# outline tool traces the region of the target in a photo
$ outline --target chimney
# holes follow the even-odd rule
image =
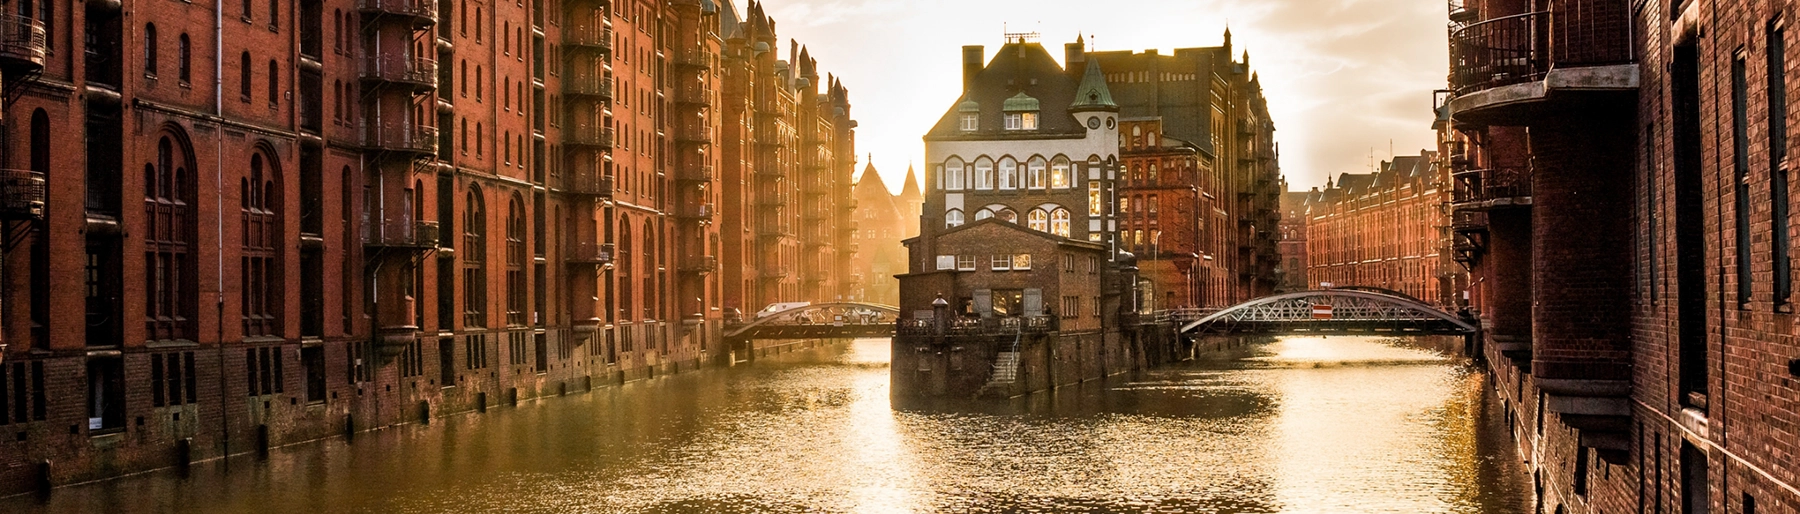
[[[963,74],[965,91],[969,90],[972,86],[973,81],[976,75],[984,69],[984,64],[985,58],[984,47],[979,45],[963,46]]]
[[[1065,69],[1073,74],[1081,71],[1085,71],[1085,54],[1084,43],[1079,42],[1065,44]]]

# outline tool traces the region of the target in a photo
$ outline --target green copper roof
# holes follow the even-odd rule
[[[1004,101],[1003,110],[1007,112],[1024,111],[1040,111],[1040,102],[1036,99],[1022,92]]]
[[[980,107],[979,103],[971,100],[960,103],[958,109],[959,112],[980,112]]]
[[[1083,78],[1076,90],[1076,102],[1071,106],[1071,110],[1087,109],[1114,109],[1118,108],[1107,85],[1097,59],[1088,59]]]

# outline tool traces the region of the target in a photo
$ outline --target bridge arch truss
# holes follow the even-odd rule
[[[1287,293],[1255,299],[1212,313],[1182,326],[1179,332],[1189,335],[1344,333],[1386,333],[1432,335],[1467,335],[1476,333],[1479,329],[1468,320],[1412,298],[1362,289],[1330,289]]]
[[[725,338],[731,340],[758,339],[801,339],[834,338],[889,337],[894,334],[900,312],[898,307],[880,304],[856,302],[835,302],[816,304],[790,309],[738,324],[727,324],[724,330]]]

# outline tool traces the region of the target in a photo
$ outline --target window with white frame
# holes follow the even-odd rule
[[[1040,156],[1031,158],[1028,162],[1027,181],[1028,188],[1033,189],[1041,189],[1045,188],[1046,182],[1045,178],[1046,166],[1046,160]]]
[[[952,209],[947,212],[945,216],[946,224],[946,228],[952,228],[960,226],[964,224],[965,220],[963,211],[956,209]]]
[[[936,270],[953,270],[956,264],[956,256],[950,255],[938,255],[936,259]]]
[[[1037,130],[1038,126],[1038,113],[1034,112],[1026,112],[1020,113],[1021,117],[1021,126],[1020,130]]]
[[[1065,189],[1070,188],[1072,182],[1070,161],[1065,157],[1058,156],[1052,163],[1050,169],[1050,185],[1052,188]]]
[[[1042,232],[1049,232],[1049,219],[1048,212],[1041,209],[1033,209],[1028,215],[1028,228]]]
[[[1050,214],[1050,232],[1061,237],[1069,237],[1071,232],[1070,213],[1067,209],[1057,208]]]
[[[953,158],[945,164],[946,174],[946,190],[955,191],[959,191],[965,189],[966,181],[965,169],[961,160],[957,158]]]
[[[1023,117],[1024,113],[1006,113],[1004,117],[1005,129],[1008,130],[1023,130]]]
[[[1088,186],[1088,193],[1089,215],[1092,217],[1100,217],[1103,213],[1101,186],[1099,181],[1089,181]]]
[[[1012,255],[992,255],[990,259],[990,269],[994,271],[1006,271],[1012,269]]]
[[[967,132],[972,132],[979,129],[979,117],[977,113],[963,113],[961,116],[961,130]]]
[[[1003,157],[999,164],[998,187],[1003,190],[1011,190],[1016,188],[1019,184],[1018,177],[1018,168],[1017,163],[1012,157]]]
[[[958,255],[957,260],[956,267],[958,271],[976,271],[976,257],[972,255]]]
[[[1031,270],[1031,254],[1018,254],[1013,256],[1012,269],[1022,271]]]
[[[995,178],[992,166],[980,166],[979,164],[975,167],[974,174],[974,189],[981,190],[992,190],[994,187],[996,176]]]
[[[975,213],[975,221],[979,221],[992,218],[995,216],[992,210],[984,208]]]

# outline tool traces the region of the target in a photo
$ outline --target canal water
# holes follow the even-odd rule
[[[195,465],[185,477],[169,470],[0,501],[6,512],[431,513],[447,512],[856,513],[912,512],[1529,513],[1530,488],[1485,392],[1485,375],[1469,365],[1394,339],[1292,337],[1233,350],[1199,361],[1004,403],[946,403],[919,410],[894,411],[889,404],[887,340],[868,340],[760,360],[753,365],[676,375],[474,415],[451,416],[426,427],[405,427],[275,450],[265,460],[249,457]]]

